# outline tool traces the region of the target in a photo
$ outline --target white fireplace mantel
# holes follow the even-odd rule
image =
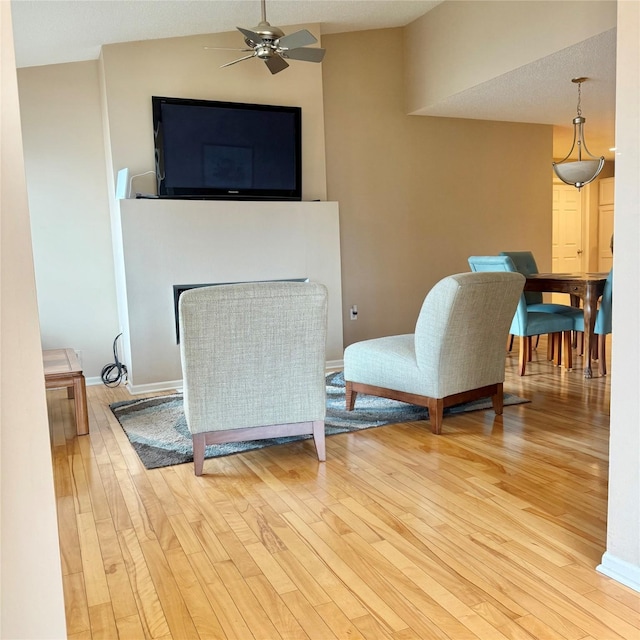
[[[182,379],[179,350],[176,340],[173,285],[257,281],[296,278],[306,278],[326,285],[329,292],[327,359],[329,364],[342,361],[343,349],[339,223],[338,204],[334,202],[249,202],[130,199],[121,201],[113,226],[117,294],[122,342],[122,358],[129,371],[129,389],[134,394],[181,387]]]

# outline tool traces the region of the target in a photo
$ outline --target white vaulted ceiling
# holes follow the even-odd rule
[[[17,66],[22,67],[96,59],[103,44],[190,35],[234,31],[236,26],[253,27],[260,21],[260,0],[12,0],[12,8]],[[592,79],[583,85],[582,108],[587,121],[585,129],[588,147],[593,153],[613,159],[615,106],[615,28],[581,43],[449,97],[420,111],[424,115],[536,123],[554,125],[554,157],[560,157],[568,153],[572,137],[571,119],[575,116],[577,91],[570,78],[585,75]],[[267,20],[274,25],[319,24],[322,34],[405,26],[441,3],[434,0],[266,0]]]
[[[250,28],[259,22],[261,13],[260,0],[12,0],[17,67],[97,59],[102,44],[232,31],[238,26]],[[272,25],[321,24],[323,34],[403,26],[423,15],[443,0],[266,0],[267,19]]]

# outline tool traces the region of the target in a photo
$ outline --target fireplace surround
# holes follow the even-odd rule
[[[310,280],[327,285],[329,296],[327,348],[326,358],[330,367],[341,364],[343,349],[339,222],[338,204],[334,202],[259,202],[159,200],[128,199],[118,201],[112,222],[119,321],[122,334],[122,360],[127,366],[129,374],[129,389],[133,394],[180,388],[182,381],[179,347],[176,341],[175,301],[173,288],[176,283],[224,283],[278,280]]]

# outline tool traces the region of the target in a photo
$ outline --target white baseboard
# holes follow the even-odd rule
[[[634,565],[621,559],[617,558],[608,552],[604,552],[602,559],[602,563],[596,567],[597,571],[627,586],[636,591],[640,592],[640,566]]]
[[[181,391],[183,385],[182,380],[174,380],[148,384],[138,385],[134,385],[127,383],[126,387],[132,395],[138,395],[148,393],[153,393],[163,391]],[[327,371],[341,370],[343,367],[343,360],[334,360],[332,361],[327,361],[326,366]],[[97,380],[96,384],[101,382],[100,378],[92,378],[89,380]],[[87,379],[87,384],[93,384],[88,381]]]
[[[121,385],[127,388],[132,395],[136,395],[144,393],[150,393],[168,390],[175,390],[177,385],[182,386],[182,380],[177,381],[172,381],[141,385],[132,385],[128,383]],[[101,377],[90,377],[85,379],[86,386],[88,386],[104,384]]]
[[[137,395],[150,393],[154,393],[162,391],[178,391],[182,389],[182,380],[176,380],[172,381],[168,381],[139,385],[134,385],[127,383],[126,387],[132,395]]]

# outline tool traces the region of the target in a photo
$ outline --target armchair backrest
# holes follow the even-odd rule
[[[472,271],[479,272],[517,272],[515,265],[509,256],[472,256],[468,258],[468,262]],[[515,335],[525,335],[528,322],[527,309],[527,300],[523,291],[512,319],[514,331]]]
[[[184,403],[188,426],[192,433],[278,424],[323,420],[326,412],[325,353],[327,318],[327,289],[322,284],[293,282],[264,282],[194,288],[183,293],[179,299],[180,347],[184,388]]]
[[[511,258],[516,270],[526,276],[539,273],[535,257],[531,251],[507,251],[499,253],[500,256],[507,256]],[[540,292],[533,292],[529,291],[524,293],[527,304],[541,304],[543,301],[543,294]]]
[[[506,343],[510,325],[525,282],[524,276],[514,271],[509,273],[497,273],[466,273],[449,276],[437,283],[426,297],[419,315],[415,332],[415,348],[418,367],[425,372],[425,379],[433,379],[437,387],[433,389],[434,397],[443,397],[464,389],[473,389],[504,381]]]

